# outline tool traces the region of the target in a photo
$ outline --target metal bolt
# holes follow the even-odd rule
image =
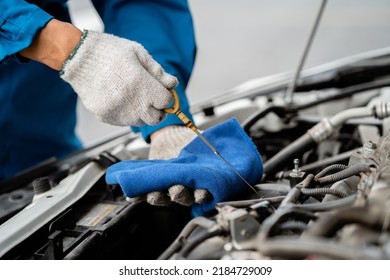
[[[369,142],[365,144],[367,148],[372,149],[376,149],[377,147],[376,143],[375,143],[372,141],[367,141]]]
[[[305,173],[306,172],[301,172],[300,167],[299,169],[300,160],[298,159],[294,159],[293,164],[294,162],[294,168],[290,174],[289,175],[290,185],[291,189],[293,187],[302,181],[304,177]]]
[[[375,149],[377,148],[376,142],[375,144],[373,141],[368,141],[368,142],[364,144],[363,149],[363,156],[367,157],[371,157],[375,153]]]
[[[299,159],[294,159],[294,168],[295,170],[299,170],[299,163],[300,163]]]

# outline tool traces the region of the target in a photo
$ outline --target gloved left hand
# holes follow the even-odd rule
[[[149,154],[149,159],[153,160],[158,159],[167,159],[176,158],[184,147],[194,139],[196,135],[192,130],[185,126],[169,126],[160,130],[157,135],[152,138],[150,151]],[[147,202],[153,205],[162,206],[166,206],[173,202],[186,206],[190,206],[195,203],[202,203],[212,198],[207,190],[203,189],[189,189],[182,185],[174,185],[168,188],[168,192],[156,191],[147,194],[146,197]]]
[[[192,205],[192,214],[197,217],[213,209],[217,202],[226,201],[235,197],[245,191],[250,191],[249,187],[218,157],[197,137],[184,148],[176,159],[164,160],[133,160],[125,161],[112,165],[106,172],[106,183],[113,185],[120,185],[126,197],[135,197],[155,191],[166,191],[170,186],[179,184],[194,189],[207,189],[212,195],[212,199],[201,204]],[[204,131],[204,135],[220,153],[249,183],[253,185],[261,180],[263,168],[261,158],[255,146],[234,118]]]

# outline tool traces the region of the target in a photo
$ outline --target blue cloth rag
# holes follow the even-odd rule
[[[214,154],[200,138],[196,138],[184,147],[177,158],[166,160],[128,160],[112,165],[106,172],[106,182],[111,185],[120,185],[126,197],[136,197],[154,191],[166,191],[171,185],[179,184],[189,188],[198,189],[206,189],[213,195],[213,199],[202,204],[196,204],[192,206],[192,216],[199,216],[213,209],[216,203],[233,199],[238,195],[246,191],[250,191],[250,187],[244,183],[230,167]],[[262,160],[254,144],[241,127],[237,119],[233,118],[204,131],[203,135],[236,170],[252,185],[260,182],[263,173]]]

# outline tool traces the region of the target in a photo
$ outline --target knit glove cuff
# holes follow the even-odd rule
[[[60,74],[61,78],[70,84],[88,110],[94,113],[99,120],[113,125],[126,126],[130,125],[139,126],[146,124],[154,125],[160,122],[165,116],[164,108],[168,107],[172,100],[172,96],[168,89],[175,87],[179,82],[176,78],[166,73],[162,68],[139,43],[112,35],[86,30],[83,34],[79,44],[64,63]]]

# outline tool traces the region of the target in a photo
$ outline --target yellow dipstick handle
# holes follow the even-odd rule
[[[173,114],[177,115],[182,122],[188,127],[192,130],[195,131],[197,130],[196,126],[193,123],[185,114],[181,112],[180,107],[180,101],[177,93],[174,89],[170,89],[170,91],[173,96],[174,100],[174,104],[169,108],[165,108],[164,111],[169,114]]]

